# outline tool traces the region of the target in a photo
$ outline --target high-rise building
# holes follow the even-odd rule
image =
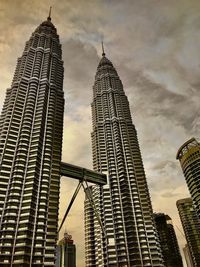
[[[171,219],[168,215],[161,213],[154,213],[154,217],[161,245],[162,252],[163,254],[165,267],[183,267],[182,259],[181,256],[176,236],[173,225]]]
[[[95,213],[89,199],[87,195],[90,194],[95,203],[95,207],[97,210],[97,204],[98,206],[98,211],[96,212],[100,212],[99,201],[99,196],[98,191],[99,193],[99,188],[94,186],[90,186],[90,187],[85,190],[87,190],[84,205],[84,218],[85,226],[84,224],[85,232],[85,248],[86,266],[89,267],[95,267],[99,265],[97,264],[102,264],[102,258],[101,260],[96,258],[97,250],[99,250],[99,247],[97,243],[97,237],[95,241],[95,230],[96,231],[98,231],[98,235],[96,234],[99,237],[98,240],[101,240],[101,230],[99,227],[99,223]],[[98,254],[102,254],[100,249],[100,253],[99,251]],[[101,245],[100,248],[101,250]]]
[[[177,201],[177,206],[182,224],[183,228],[186,238],[191,257],[192,257],[194,267],[199,267],[200,265],[200,221],[193,206],[193,203],[191,198],[186,198]]]
[[[73,240],[72,241],[72,236],[67,233],[65,233],[64,236],[64,238],[59,241],[56,249],[57,253],[56,267],[76,267],[76,247]]]
[[[179,159],[188,187],[194,204],[194,208],[195,208],[200,219],[200,144],[195,138],[191,138],[191,139],[184,143],[179,149],[177,153],[177,157],[175,158]]]
[[[192,259],[188,245],[187,243],[183,249],[184,254],[187,266],[188,267],[194,267],[193,260]]]
[[[92,137],[93,163],[94,170],[108,174],[108,185],[101,187],[93,187],[89,190],[93,197],[96,209],[100,217],[102,224],[100,228],[96,214],[89,204],[89,200],[87,196],[85,202],[85,225],[86,259],[86,266],[89,267],[111,266],[116,267],[128,267],[163,266],[163,261],[160,247],[153,220],[153,215],[151,203],[136,132],[135,128],[132,122],[128,100],[123,89],[122,83],[112,63],[107,58],[103,52],[96,74],[93,89],[92,115],[93,127]]]
[[[55,266],[55,250],[57,238],[60,173],[60,167],[62,143],[63,119],[64,106],[63,85],[63,64],[61,47],[56,29],[49,16],[46,21],[40,24],[26,43],[22,56],[18,58],[17,64],[11,87],[7,90],[0,121],[0,266]]]

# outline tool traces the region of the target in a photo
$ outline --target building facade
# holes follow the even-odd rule
[[[176,236],[172,222],[170,217],[169,216],[162,213],[154,213],[154,217],[161,245],[162,252],[163,254],[165,267],[183,267],[182,259],[181,256]]]
[[[0,120],[0,266],[55,266],[55,250],[57,238],[58,215],[60,176],[60,167],[62,143],[63,119],[64,106],[63,85],[63,64],[61,47],[56,29],[52,23],[49,16],[47,20],[40,24],[26,43],[22,56],[18,58],[17,64],[12,83],[11,88],[7,89],[6,96]]]
[[[189,244],[186,244],[183,249],[183,251],[185,258],[187,266],[188,267],[194,267],[193,260],[192,259],[188,245]]]
[[[76,267],[76,247],[73,240],[72,241],[72,236],[67,233],[65,233],[64,236],[64,238],[59,241],[57,246],[56,253],[57,251],[56,267]]]
[[[190,253],[193,262],[193,266],[198,267],[200,266],[200,221],[196,213],[196,210],[194,209],[193,202],[191,198],[186,198],[177,201],[177,206],[182,224],[185,235]]]
[[[179,159],[188,187],[193,201],[194,207],[196,210],[198,216],[200,220],[200,144],[194,137],[183,144],[180,148],[177,153],[177,157],[175,158]]]
[[[92,136],[93,166],[95,171],[106,173],[108,177],[108,185],[101,187],[94,187],[90,188],[90,192],[93,198],[95,205],[102,222],[102,227],[100,227],[96,214],[91,207],[87,195],[85,201],[85,231],[86,253],[86,266],[89,267],[111,266],[116,267],[128,267],[135,266],[139,267],[152,266],[163,266],[163,261],[160,246],[154,225],[152,208],[140,151],[137,136],[136,130],[132,122],[128,100],[123,89],[122,83],[112,63],[107,58],[103,51],[102,58],[98,66],[93,87],[92,120],[93,127]]]

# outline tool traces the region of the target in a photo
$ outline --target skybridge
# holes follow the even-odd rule
[[[91,195],[90,190],[85,190],[89,188],[88,182],[97,185],[102,186],[107,184],[107,176],[104,174],[100,173],[81,167],[67,163],[61,162],[60,173],[60,175],[69,178],[75,179],[79,181],[78,186],[77,186],[66,211],[58,230],[58,232],[60,231],[70,210],[79,191],[81,187],[81,185],[87,195],[88,198],[92,207],[93,208],[99,223],[104,233],[104,230],[97,210],[96,209],[95,204],[92,198],[92,193]]]

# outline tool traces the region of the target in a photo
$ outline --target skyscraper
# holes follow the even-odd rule
[[[188,245],[187,243],[183,249],[184,254],[187,266],[188,267],[194,267],[193,260],[192,259]]]
[[[198,216],[200,220],[200,144],[195,138],[191,138],[191,139],[184,143],[179,149],[177,153],[177,157],[175,158],[179,159],[183,172],[185,176],[188,187],[194,204],[194,208],[196,209]]]
[[[65,237],[58,242],[57,250],[56,248],[58,259],[57,257],[56,263],[56,267],[76,267],[76,247],[73,240],[72,241],[72,236],[67,233],[65,233],[64,236]]]
[[[26,43],[22,56],[18,58],[17,64],[11,88],[7,89],[6,96],[0,120],[0,266],[54,266],[55,262],[55,249],[57,237],[58,216],[60,173],[60,167],[62,143],[63,115],[64,107],[63,84],[63,62],[61,56],[62,53],[58,35],[49,15],[46,21],[40,24]]]
[[[186,238],[191,257],[192,257],[193,262],[193,266],[198,267],[200,266],[200,221],[193,206],[193,203],[191,198],[186,198],[177,201],[177,206],[182,224]]]
[[[124,92],[122,83],[112,63],[107,58],[103,52],[96,74],[93,89],[92,116],[93,127],[92,136],[93,164],[94,170],[108,174],[108,185],[101,187],[93,187],[90,191],[94,199],[95,205],[101,219],[103,227],[99,227],[97,217],[90,207],[87,195],[85,201],[85,212],[86,264],[87,267],[113,266],[117,267],[148,266],[163,266],[161,252],[153,221],[153,216],[151,203],[147,185],[135,127],[132,122],[128,100]]]
[[[158,233],[161,245],[162,252],[163,254],[165,267],[183,267],[182,259],[181,256],[176,236],[173,225],[171,219],[168,215],[161,213],[154,213],[154,215],[156,226]]]

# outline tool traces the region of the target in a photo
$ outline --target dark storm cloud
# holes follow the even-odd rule
[[[189,94],[185,95],[177,94],[179,93],[169,91],[165,86],[159,83],[156,83],[149,78],[151,77],[146,77],[140,72],[135,73],[130,70],[126,72],[126,77],[128,73],[128,79],[129,87],[127,91],[128,94],[132,95],[133,100],[131,102],[132,111],[136,114],[145,116],[151,117],[158,116],[166,118],[169,120],[174,122],[174,124],[182,125],[187,131],[191,130],[193,123],[196,117],[199,112],[199,107],[200,95],[199,98],[197,92],[189,90]]]

